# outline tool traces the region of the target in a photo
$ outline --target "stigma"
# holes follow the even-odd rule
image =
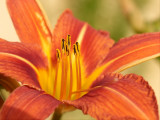
[[[68,34],[66,40],[64,39],[62,39],[61,44],[61,49],[56,49],[56,62],[54,78],[53,86],[53,96],[59,100],[72,100],[74,96],[74,99],[76,99],[80,97],[80,93],[76,94],[73,95],[73,90],[80,91],[81,89],[81,70],[80,53],[80,47],[78,42],[77,42],[71,46],[71,36],[69,35]]]

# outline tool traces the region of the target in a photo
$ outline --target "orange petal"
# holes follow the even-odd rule
[[[109,34],[109,33],[102,31],[97,31],[91,27],[91,26],[84,22],[80,21],[74,17],[71,11],[67,10],[61,15],[61,16],[59,19],[57,24],[53,32],[53,39],[52,44],[53,42],[52,53],[54,59],[56,48],[60,49],[61,45],[61,41],[63,37],[65,39],[69,34],[71,37],[71,42],[72,46],[76,41],[79,42],[80,46],[80,52],[83,64],[85,71],[86,75],[87,74],[91,73],[100,62],[106,57],[109,51],[109,48],[113,45],[114,41],[110,39]]]
[[[29,61],[34,65],[39,68],[43,68],[47,67],[47,59],[44,54],[40,47],[34,44],[21,43],[17,42],[9,42],[2,39],[0,39],[0,40],[4,40],[2,41],[0,41],[0,53],[8,53],[19,56],[23,58],[24,58]]]
[[[29,43],[37,44],[41,45],[43,49],[47,49],[46,48],[48,44],[51,40],[51,34],[48,26],[47,25],[47,24],[41,9],[40,9],[36,0],[7,0],[7,4],[9,12],[16,30],[19,37],[22,42]]]
[[[94,88],[89,92],[85,95],[78,99],[77,100],[68,102],[69,104],[73,105],[77,108],[82,110],[85,114],[88,114],[95,118],[99,120],[108,119],[135,119],[135,118],[139,120],[139,119],[146,120],[148,119],[153,120],[158,120],[158,108],[156,99],[154,93],[152,89],[144,79],[140,76],[134,75],[136,74],[131,74],[123,76],[119,74],[110,74],[112,75],[107,75],[103,76],[98,79],[93,83],[92,87],[96,87],[98,88]]]
[[[81,51],[82,63],[85,68],[85,72],[86,72],[88,76],[91,72],[93,72],[95,68],[99,66],[100,64],[105,58],[108,54],[110,49],[112,46],[114,42],[114,41],[111,40],[109,36],[109,33],[102,31],[97,31],[92,28],[93,27],[88,26],[87,30],[86,31],[86,35],[85,33],[84,38],[81,45]]]
[[[23,58],[12,54],[6,53],[1,53],[0,51],[0,73],[5,74],[3,75],[8,76],[15,79],[23,84],[26,84],[32,87],[34,87],[38,89],[40,88],[39,81],[38,83],[38,78],[39,74],[37,68],[31,63],[25,59],[23,59]]]
[[[151,33],[136,35],[133,36],[128,38],[124,38],[122,39],[116,44],[111,48],[111,50],[106,58],[104,62],[106,64],[105,68],[106,70],[105,72],[121,71],[129,67],[147,60],[155,57],[160,56],[160,32],[156,32],[158,33]]]
[[[40,91],[30,88],[26,86],[22,86],[22,87],[17,88],[9,97],[5,102],[1,110],[0,117],[1,120],[11,119],[15,119],[17,120],[19,119],[24,120],[39,119],[43,119],[47,118],[50,114],[54,112],[55,108],[58,107],[58,106],[60,103],[62,103],[55,99],[51,96],[47,94],[42,91]]]
[[[5,40],[1,38],[0,37],[0,42],[5,42],[7,40]]]

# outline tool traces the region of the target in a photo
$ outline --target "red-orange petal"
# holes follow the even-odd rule
[[[155,57],[160,56],[160,32],[156,32],[158,33],[149,33],[137,35],[132,36],[128,38],[124,38],[122,39],[112,47],[108,55],[104,61],[104,64],[107,64],[105,72],[121,71],[129,67],[147,60]]]
[[[38,80],[38,76],[39,76],[37,68],[32,64],[26,60],[18,56],[12,54],[6,53],[1,53],[0,51],[0,73],[5,74],[3,75],[8,76],[15,79],[23,84],[26,84],[30,86],[30,87],[34,87],[35,88],[40,89],[40,86]]]
[[[53,37],[52,44],[53,42],[52,51],[53,52],[52,54],[54,59],[56,48],[60,49],[61,45],[61,41],[63,37],[65,39],[69,34],[71,37],[71,42],[72,46],[76,41],[79,42],[80,46],[80,54],[82,58],[83,63],[82,63],[85,68],[86,75],[92,72],[100,63],[107,55],[109,51],[109,48],[113,46],[114,41],[110,39],[109,34],[108,32],[100,31],[98,31],[94,29],[89,25],[86,23],[79,20],[75,18],[70,10],[66,10],[61,16],[59,19],[57,24],[53,32]]]
[[[39,48],[41,47],[34,44],[21,43],[17,42],[9,42],[2,39],[0,39],[1,40],[3,41],[0,41],[0,53],[8,53],[16,55],[21,57],[29,61],[34,65],[39,68],[43,68],[47,67],[47,59],[42,50],[43,49]]]
[[[81,53],[82,61],[84,62],[82,62],[85,68],[85,71],[88,76],[91,72],[93,72],[96,67],[98,67],[108,54],[114,42],[114,41],[111,40],[109,36],[109,33],[104,31],[97,31],[92,28],[93,27],[88,26],[87,30],[86,31],[86,35],[85,33],[84,38],[81,45]]]
[[[98,87],[96,88],[95,88],[85,95],[78,99],[77,100],[68,102],[69,104],[73,105],[77,108],[82,110],[85,114],[88,114],[95,118],[99,120],[110,119],[137,119],[148,120],[146,119],[154,120],[158,120],[159,116],[158,115],[158,109],[157,102],[155,97],[154,92],[152,89],[144,79],[140,76],[133,74],[131,74],[123,76],[119,74],[110,74],[112,75],[107,75],[103,76],[98,79],[93,83],[92,87]]]
[[[40,9],[36,0],[7,0],[7,6],[11,17],[16,30],[19,37],[21,41],[27,43],[31,43],[40,45],[45,49],[46,46],[45,45],[49,43],[51,40],[51,33],[48,26],[44,16],[41,9]]]
[[[39,91],[32,88],[26,86],[22,86],[22,87],[17,88],[9,97],[5,102],[1,110],[0,117],[1,120],[8,120],[13,119],[20,120],[18,119],[24,120],[39,119],[43,119],[47,118],[50,114],[54,112],[55,108],[58,107],[58,106],[61,102],[55,99],[51,96],[42,91]]]

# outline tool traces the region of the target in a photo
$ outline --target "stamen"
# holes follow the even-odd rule
[[[66,86],[66,79],[65,81],[66,77],[66,65],[65,67],[66,57],[65,52],[66,42],[63,38],[62,41],[62,72],[61,83],[61,87],[60,100],[62,100],[63,99]]]
[[[80,62],[80,58],[79,54],[80,56],[79,51],[79,45],[77,41],[76,44],[73,45],[74,52],[75,58],[76,72],[77,86],[77,91],[81,89],[81,73]],[[78,98],[80,95],[81,94],[77,94],[76,98]]]
[[[77,91],[79,88],[79,67],[77,63],[78,57],[76,52],[75,57],[75,61],[76,69],[76,73],[77,85]],[[77,97],[78,97],[78,96],[77,95]]]
[[[69,83],[70,81],[69,91],[68,100],[72,99],[71,98],[72,90],[73,81],[72,68],[72,60],[70,51],[71,45],[71,36],[69,35],[67,35],[67,41],[68,49],[69,57],[69,61],[70,69],[69,67],[70,73],[70,79]]]
[[[76,47],[79,54],[80,52],[79,43],[77,42],[76,41]]]
[[[70,68],[70,88],[69,86],[70,90],[69,88],[69,94],[68,98],[70,101],[71,97],[72,90],[73,80],[72,69],[72,65],[71,54],[69,54],[69,58]]]
[[[73,44],[74,55],[77,55],[77,49],[75,44]]]
[[[62,52],[65,52],[66,42],[63,38],[62,41]]]
[[[70,50],[71,42],[71,36],[69,35],[67,35],[67,44]]]
[[[55,78],[53,90],[53,96],[55,96],[57,83],[58,74],[58,70],[60,62],[60,55],[61,57],[60,50],[58,49],[56,49],[56,56],[57,60],[56,69],[55,73],[56,71],[55,76]]]
[[[71,42],[71,38],[70,35],[67,35],[66,44],[66,54],[69,55]]]
[[[66,55],[69,56],[69,49],[67,44],[66,47]]]
[[[57,62],[59,62],[61,57],[61,54],[59,49],[56,49],[56,54]]]
[[[81,67],[80,60],[80,51],[79,44],[80,43],[76,42],[77,54],[77,65],[76,65],[78,69],[78,72],[77,79],[78,77],[77,82],[77,91],[80,90],[81,90],[81,69],[80,65]],[[77,99],[80,95],[81,94],[77,94]]]

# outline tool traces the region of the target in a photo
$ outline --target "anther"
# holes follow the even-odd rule
[[[67,44],[70,49],[71,43],[71,36],[69,35],[67,35]]]
[[[69,56],[70,52],[71,40],[71,39],[70,35],[67,35],[66,44],[66,55]]]
[[[57,61],[56,68],[55,73],[56,71],[55,75],[55,79],[53,89],[53,95],[57,94],[56,93],[56,88],[58,76],[58,71],[61,57],[61,54],[59,49],[56,49],[56,55]]]
[[[66,43],[64,39],[62,39],[62,51],[64,52],[65,51]]]
[[[56,49],[56,57],[58,62],[60,61],[61,53],[60,55],[60,50],[58,49]]]
[[[66,47],[66,55],[69,56],[69,49],[67,44]]]
[[[75,44],[73,45],[74,55],[77,55],[77,48]]]
[[[79,44],[80,43],[76,42],[77,51],[79,52],[80,48],[79,50]]]

